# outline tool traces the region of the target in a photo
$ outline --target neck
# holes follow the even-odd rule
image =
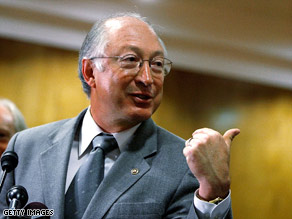
[[[140,123],[141,121],[130,122],[129,120],[123,121],[117,121],[110,119],[106,118],[104,119],[103,117],[97,116],[93,113],[92,112],[92,108],[90,111],[92,117],[95,122],[104,132],[109,133],[117,133],[131,128]]]

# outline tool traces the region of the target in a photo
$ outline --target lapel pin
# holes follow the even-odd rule
[[[132,176],[133,175],[137,175],[139,173],[139,169],[137,168],[133,168],[131,171]]]

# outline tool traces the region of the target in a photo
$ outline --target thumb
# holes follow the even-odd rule
[[[231,145],[232,140],[240,133],[240,130],[236,128],[234,129],[230,129],[225,132],[223,136],[224,139],[227,145],[230,147]]]

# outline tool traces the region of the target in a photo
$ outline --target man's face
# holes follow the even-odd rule
[[[4,152],[10,139],[15,132],[13,121],[13,117],[8,109],[2,106],[0,106],[0,155]]]
[[[91,91],[91,112],[93,117],[100,126],[104,125],[101,123],[114,124],[120,126],[118,131],[128,128],[151,117],[160,104],[163,93],[163,88],[164,76],[158,77],[154,77],[148,61],[145,61],[136,75],[129,75],[125,69],[121,68],[117,60],[113,59],[103,59],[104,72],[99,72],[95,67],[93,73],[95,78],[96,88]],[[106,24],[109,26],[109,42],[105,50],[105,56],[109,57],[116,56],[134,55],[144,60],[148,60],[157,57],[163,57],[163,50],[155,34],[150,30],[146,24],[136,19],[130,18],[124,18],[120,20],[115,20]]]

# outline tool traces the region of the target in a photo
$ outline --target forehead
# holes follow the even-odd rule
[[[5,107],[4,106],[0,106],[0,130],[5,130],[13,132],[14,128],[13,129],[14,125],[14,123],[13,125],[14,120],[12,115],[10,111]]]
[[[10,111],[5,107],[1,105],[0,106],[0,123],[6,122],[5,123],[9,122],[13,122],[13,117]]]
[[[5,107],[0,105],[0,134],[3,136],[8,137],[10,138],[15,133],[14,122],[13,124],[14,120],[13,117],[10,111]]]
[[[132,50],[139,53],[143,53],[141,55],[163,54],[163,49],[159,41],[157,36],[153,30],[144,22],[138,19],[129,17],[120,18],[112,19],[106,22],[106,26],[108,31],[108,39],[109,41],[105,51],[111,53],[116,53],[116,55],[125,51]]]

